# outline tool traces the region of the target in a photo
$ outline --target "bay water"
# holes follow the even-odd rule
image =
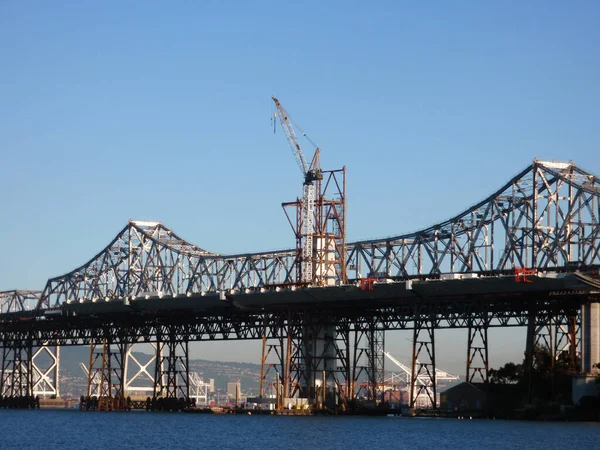
[[[600,449],[600,423],[507,421],[503,420],[467,420],[430,418],[321,416],[305,417],[281,416],[191,414],[181,413],[117,412],[81,412],[77,410],[0,410],[0,449],[201,449],[205,448],[242,449],[446,449],[565,449]]]

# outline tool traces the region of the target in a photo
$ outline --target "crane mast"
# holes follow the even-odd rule
[[[276,97],[272,97],[279,115],[280,122],[297,163],[301,170],[304,176],[302,204],[301,231],[301,249],[300,270],[301,272],[300,281],[304,283],[312,283],[314,278],[313,267],[314,244],[313,237],[315,230],[315,181],[322,179],[322,174],[319,165],[319,156],[320,150],[317,148],[310,165],[309,165],[300,145],[288,114]]]

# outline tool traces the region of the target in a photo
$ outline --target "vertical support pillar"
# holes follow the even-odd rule
[[[351,358],[350,333],[349,327],[347,323],[338,323],[336,330],[336,338],[334,342],[337,361],[340,363],[339,370],[337,370],[334,379],[337,389],[337,400],[344,411],[348,410],[350,401],[353,399],[353,393],[351,390],[353,386]]]
[[[563,313],[550,317],[543,323],[537,327],[534,339],[535,345],[546,348],[551,352],[552,358],[552,369],[558,360],[564,368],[566,365],[571,371],[576,371],[580,354],[579,354],[581,322],[580,312],[576,311]]]
[[[600,303],[587,303],[582,306],[582,372],[589,374],[595,371],[594,366],[600,363]]]
[[[174,411],[185,408],[189,403],[189,351],[188,338],[182,334],[178,334],[175,326],[167,326],[167,333],[160,333],[159,340],[156,347],[156,358],[154,384],[154,397],[162,400],[158,408],[160,410],[169,410]]]
[[[410,391],[410,408],[421,408],[426,407],[437,408],[436,375],[434,326],[430,321],[415,320],[414,327],[412,354],[412,361]]]
[[[582,323],[581,318],[581,309],[567,317],[566,334],[566,339],[569,343],[567,349],[570,368],[573,371],[581,371],[581,327]],[[557,337],[556,341],[558,346],[560,344],[560,340]],[[566,329],[561,326],[560,331],[562,332]],[[565,351],[563,348],[561,351]]]
[[[468,329],[468,343],[467,356],[466,379],[468,383],[477,382],[488,382],[488,327],[484,324],[476,324],[470,323]]]
[[[87,396],[85,409],[94,409],[108,411],[122,411],[127,409],[123,388],[124,388],[124,361],[126,357],[126,352],[125,345],[121,343],[112,343],[106,338],[101,344],[93,342],[90,346],[90,356],[88,370],[88,377]]]
[[[533,365],[533,356],[536,341],[535,339],[537,328],[537,313],[536,304],[534,299],[530,299],[528,303],[529,307],[527,327],[524,372],[525,371],[528,388],[528,398],[531,399],[533,393],[532,389]]]
[[[384,345],[385,331],[377,326],[374,322],[369,325],[368,338],[367,356],[368,362],[368,379],[369,383],[368,392],[368,399],[373,401],[378,402],[378,397],[379,387],[383,386],[385,374],[384,373]]]
[[[289,399],[297,397],[318,409],[327,408],[333,410],[336,404],[337,379],[336,374],[337,367],[336,338],[336,324],[322,325],[325,321],[322,317],[315,321],[308,313],[303,313],[299,322],[294,326],[288,321],[287,339],[284,386],[284,397]]]
[[[25,341],[16,341],[4,342],[2,350],[2,369],[0,379],[0,394],[3,398],[9,408],[31,408],[35,407],[33,391],[32,350],[31,342]]]
[[[311,336],[310,361],[310,383],[313,387],[313,392],[314,398],[311,400],[319,404],[320,408],[326,408],[330,410],[334,410],[336,405],[336,378],[335,374],[337,367],[337,358],[335,346],[335,340],[336,330],[335,325],[329,325],[321,326],[312,326],[310,332]]]

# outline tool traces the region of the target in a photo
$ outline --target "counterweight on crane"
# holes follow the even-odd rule
[[[315,181],[322,180],[323,176],[320,166],[319,159],[320,149],[316,148],[314,155],[309,165],[296,136],[290,117],[277,98],[272,97],[278,112],[281,125],[297,162],[304,176],[303,191],[303,199],[301,225],[301,277],[300,281],[306,283],[312,283],[314,277],[313,270],[314,252],[313,237],[315,233]]]

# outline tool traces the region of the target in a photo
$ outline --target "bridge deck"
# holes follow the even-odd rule
[[[471,298],[475,296],[510,295],[556,292],[592,291],[597,290],[573,274],[553,274],[528,276],[526,282],[516,282],[515,276],[489,277],[399,282],[383,281],[373,283],[371,290],[365,290],[354,284],[327,287],[283,288],[264,290],[232,291],[225,294],[201,294],[177,297],[152,295],[127,300],[117,298],[70,302],[62,306],[63,310],[78,315],[125,314],[139,312],[184,310],[209,315],[229,309],[238,309],[244,311],[257,311],[303,306],[317,306],[321,308],[343,307],[357,303],[369,307],[406,302],[453,298]]]

